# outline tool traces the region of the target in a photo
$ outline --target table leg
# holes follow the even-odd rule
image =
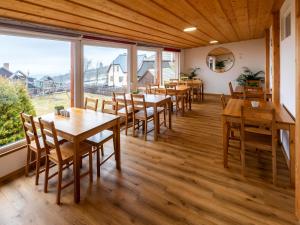
[[[192,102],[192,97],[194,96],[191,96],[192,94],[190,89],[188,92],[189,109],[190,110],[191,110]]]
[[[181,103],[182,111],[182,116],[184,116],[185,110],[185,101],[184,103],[185,99],[184,95],[180,97],[182,97]]]
[[[157,106],[155,103],[154,108],[154,140],[157,141],[158,139],[158,133],[157,131],[158,127],[157,129],[158,119],[157,110]]]
[[[203,102],[204,99],[204,84],[202,84],[201,87],[201,96]]]
[[[115,143],[116,146],[115,147],[115,153],[116,167],[119,171],[121,168],[120,151],[120,145],[121,147],[120,138],[120,121],[121,120],[117,119],[117,123],[114,127]]]
[[[171,98],[169,101],[169,116],[168,114],[169,118],[169,129],[172,129],[172,120],[171,122],[172,118],[171,116],[172,114],[172,108],[173,104]]]
[[[295,127],[294,125],[290,125],[289,128],[289,139],[290,157],[290,183],[292,187],[295,187]]]
[[[80,201],[80,168],[81,156],[79,153],[79,142],[76,137],[73,142],[74,146],[74,152],[75,150],[74,157],[74,163],[73,167],[74,173],[74,201],[75,203],[79,203]]]
[[[229,167],[228,166],[228,134],[229,136],[228,128],[228,124],[226,120],[226,117],[224,116],[222,116],[223,126],[223,163],[225,168]]]

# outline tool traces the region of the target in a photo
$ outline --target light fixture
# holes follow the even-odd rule
[[[183,31],[186,32],[191,32],[197,30],[197,28],[195,27],[186,27],[188,28],[184,28]]]
[[[213,40],[208,43],[213,44],[215,44],[219,42],[217,40]]]

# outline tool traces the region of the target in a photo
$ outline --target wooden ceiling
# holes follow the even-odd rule
[[[260,38],[264,36],[264,30],[270,25],[271,12],[279,8],[284,0],[2,0],[0,3],[0,17],[30,22],[81,31],[122,38],[165,46],[180,48],[188,48],[209,45],[209,41],[213,40],[217,40],[221,43],[240,41],[249,39]],[[197,30],[190,33],[183,32],[183,29],[191,26],[196,26]]]

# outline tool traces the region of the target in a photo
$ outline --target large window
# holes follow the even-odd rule
[[[103,99],[111,98],[113,92],[126,92],[128,87],[128,50],[125,48],[121,48],[105,47],[94,45],[84,45],[84,96],[87,97],[99,98],[99,105],[98,109],[100,109],[102,100]]]
[[[161,84],[164,84],[165,81],[169,81],[171,79],[178,79],[179,77],[179,53],[177,52],[162,51],[162,75]]]
[[[61,104],[65,107],[70,107],[70,42],[38,38],[14,36],[10,35],[0,35],[0,47],[1,51],[0,58],[0,119],[0,146],[2,146],[23,138],[23,133],[20,122],[19,113],[22,111],[35,115],[39,115],[54,112],[54,107]]]
[[[138,50],[137,53],[137,86],[140,87],[144,87],[148,85],[149,84],[158,82],[157,81],[157,52],[155,51],[142,50]]]

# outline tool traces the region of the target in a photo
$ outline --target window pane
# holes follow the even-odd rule
[[[99,105],[98,109],[101,109],[102,100],[111,98],[113,92],[127,92],[128,82],[128,68],[127,64],[128,60],[128,53],[127,49],[121,48],[104,47],[100,46],[85,45],[84,48],[84,96],[86,97],[99,98]]]
[[[156,51],[138,50],[137,53],[137,81],[138,87],[145,87],[149,84],[158,82],[157,81],[157,53]]]
[[[173,52],[163,51],[162,56],[162,61],[163,59],[162,66],[162,82],[160,83],[164,84],[164,81],[168,81],[171,79],[178,79],[178,54],[177,52]]]
[[[65,107],[70,107],[70,42],[43,39],[39,38],[32,38],[7,35],[0,35],[0,47],[1,51],[0,60],[0,87],[1,91],[0,98],[0,146],[10,143],[23,138],[23,133],[19,113],[23,111],[37,116],[48,113],[54,112],[55,106],[61,105]]]

